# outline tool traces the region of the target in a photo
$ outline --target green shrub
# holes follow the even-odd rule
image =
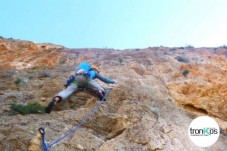
[[[10,106],[11,111],[15,113],[18,113],[23,115],[37,113],[45,113],[45,107],[44,107],[37,103],[30,103],[26,105],[18,104],[14,103],[13,102]]]
[[[61,64],[65,64],[66,62],[66,58],[60,58],[59,63]]]
[[[23,78],[19,77],[17,77],[15,81],[15,84],[20,84],[24,83],[24,82]]]
[[[194,46],[190,45],[186,45],[185,48],[194,48]]]
[[[120,56],[119,58],[119,62],[122,64],[124,61],[123,56]]]
[[[173,51],[177,50],[177,48],[171,48],[168,50]]]
[[[37,69],[37,67],[32,67],[31,70],[36,71]]]
[[[174,59],[177,59],[177,61],[185,63],[188,63],[189,61],[189,60],[183,57],[179,56],[178,56]]]
[[[227,49],[227,46],[225,45],[218,47],[221,48]]]
[[[48,71],[44,71],[40,73],[40,77],[51,77],[52,76],[51,73],[47,72]]]
[[[225,132],[225,130],[221,128],[220,129],[220,133],[224,135],[225,136],[227,136],[227,132]]]
[[[189,73],[189,70],[183,70],[182,74],[184,75],[185,78]]]

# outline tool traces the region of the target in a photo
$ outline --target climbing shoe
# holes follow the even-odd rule
[[[50,113],[52,109],[56,103],[56,100],[52,100],[45,109],[46,114],[47,113]]]
[[[47,113],[49,113],[53,110],[52,109],[56,103],[61,101],[63,99],[61,97],[57,96],[53,98],[53,99],[48,105],[45,109],[46,114]],[[56,101],[56,98],[60,98],[58,99]]]
[[[105,97],[105,92],[104,92],[100,90],[99,90],[95,92],[97,93],[96,94],[100,100],[101,102],[103,98]],[[106,99],[105,99],[102,101],[106,101]]]

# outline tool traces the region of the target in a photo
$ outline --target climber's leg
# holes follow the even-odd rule
[[[98,97],[101,101],[105,95],[105,91],[103,87],[102,87],[97,83],[93,80],[90,80],[87,85],[88,87],[95,91],[95,93]]]
[[[46,113],[50,113],[55,104],[63,100],[65,100],[77,90],[78,86],[77,84],[73,83],[71,84],[67,87],[67,88],[56,95],[53,99],[48,105],[45,109],[46,111]]]
[[[67,87],[67,88],[56,95],[57,96],[59,96],[63,99],[61,100],[65,100],[77,90],[78,86],[77,84],[73,83],[71,84]]]

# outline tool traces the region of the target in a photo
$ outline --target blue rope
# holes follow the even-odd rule
[[[42,135],[42,143],[43,151],[47,151],[48,150],[52,147],[54,146],[62,140],[74,132],[78,129],[93,115],[98,109],[102,104],[107,97],[111,89],[108,89],[107,92],[103,98],[96,106],[88,115],[82,122],[73,129],[65,134],[65,135],[61,137],[55,141],[51,143],[48,145],[46,144],[44,134],[46,133],[41,133]]]

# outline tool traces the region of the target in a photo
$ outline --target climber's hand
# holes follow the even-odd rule
[[[110,86],[112,89],[117,87],[118,86],[118,82],[115,80],[114,79],[114,84],[113,82]]]
[[[117,79],[116,81],[115,79],[113,84],[117,84]]]

